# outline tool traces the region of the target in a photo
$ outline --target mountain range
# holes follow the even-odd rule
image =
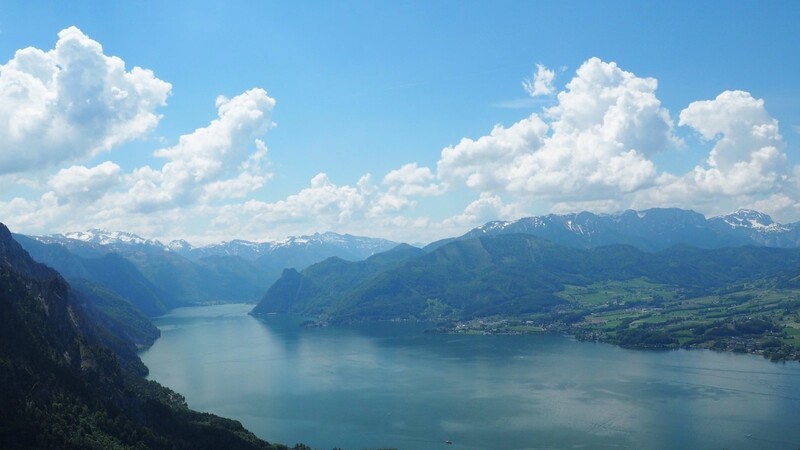
[[[429,244],[426,248],[431,250],[452,241],[504,234],[526,234],[533,235],[570,247],[589,248],[614,244],[626,244],[648,251],[657,251],[679,244],[705,248],[717,248],[749,245],[788,248],[800,246],[800,223],[780,224],[773,221],[770,216],[753,210],[741,209],[731,214],[708,218],[694,211],[671,208],[655,208],[642,211],[629,210],[615,214],[596,214],[587,212],[559,215],[554,214],[524,218],[513,221],[492,221],[474,229],[459,237],[446,239]]]
[[[34,259],[58,270],[68,281],[82,280],[81,285],[94,284],[127,300],[147,315],[156,316],[176,307],[213,302],[256,302],[286,267],[303,268],[332,256],[354,260],[359,260],[397,245],[386,240],[328,233],[289,238],[279,242],[258,243],[239,240],[195,248],[184,241],[174,241],[166,245],[156,240],[146,239],[131,233],[100,230],[42,236],[15,235],[16,239]]]
[[[329,258],[355,262],[386,251],[398,244],[389,240],[328,233],[291,237],[280,241],[262,242],[235,240],[196,247],[181,239],[166,243],[125,232],[94,229],[89,231],[41,236],[14,235],[33,258],[58,270],[69,280],[87,289],[93,285],[127,300],[146,315],[155,316],[175,307],[214,302],[257,302],[288,268],[298,272]],[[774,222],[768,215],[750,210],[740,210],[727,215],[709,218],[693,211],[670,208],[657,208],[641,211],[626,211],[615,214],[595,214],[587,212],[561,215],[552,214],[509,221],[491,221],[460,236],[431,243],[419,252],[431,252],[449,243],[484,237],[514,234],[535,236],[569,248],[589,249],[610,245],[629,245],[646,252],[660,251],[678,245],[708,248],[755,246],[794,248],[800,243],[800,227],[797,223],[785,225]]]
[[[330,232],[299,236],[291,236],[279,241],[256,242],[238,239],[200,246],[194,246],[182,238],[165,244],[158,240],[145,238],[129,232],[98,229],[91,230],[41,236],[28,236],[38,241],[47,244],[57,243],[75,253],[87,256],[95,256],[109,252],[128,253],[134,251],[151,253],[156,252],[170,252],[192,260],[215,256],[236,256],[249,260],[270,257],[278,264],[288,261],[289,266],[305,266],[329,256],[337,256],[345,259],[358,260],[391,248],[398,243],[384,239],[363,237]]]
[[[795,273],[800,265],[800,250],[749,246],[708,249],[679,245],[655,252],[647,252],[632,246],[615,244],[588,249],[564,246],[532,235],[503,233],[497,235],[458,239],[427,251],[403,246],[360,262],[349,262],[332,258],[311,266],[301,272],[288,268],[253,310],[254,315],[277,313],[314,317],[323,322],[353,322],[379,320],[452,321],[500,315],[516,315],[555,311],[567,301],[557,293],[569,287],[585,287],[594,283],[643,279],[695,297],[729,285]]]
[[[709,218],[692,211],[670,208],[657,208],[643,211],[630,210],[615,214],[582,213],[521,218],[515,221],[491,221],[460,236],[433,242],[421,250],[404,247],[357,262],[329,259],[302,270],[286,269],[253,310],[253,314],[284,313],[315,317],[323,321],[343,322],[369,320],[461,320],[498,314],[520,314],[557,308],[563,299],[555,295],[569,286],[584,286],[597,282],[642,278],[697,295],[730,283],[762,277],[787,277],[786,273],[796,273],[800,224],[777,224],[768,215],[744,208],[728,215]]]

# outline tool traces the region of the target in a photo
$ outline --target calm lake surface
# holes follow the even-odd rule
[[[384,324],[308,329],[299,327],[296,320],[275,316],[260,320],[246,315],[253,305],[222,305],[179,309],[155,320],[163,336],[141,356],[155,380],[183,394],[192,408],[234,418],[265,440],[290,444],[303,442],[319,450],[341,447],[350,450],[370,448],[439,449],[786,449],[800,449],[800,363],[775,364],[756,356],[697,351],[648,352],[627,350],[605,344],[581,343],[564,336],[459,336],[424,334],[422,325]]]

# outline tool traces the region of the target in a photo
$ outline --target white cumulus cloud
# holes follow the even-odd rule
[[[217,98],[218,116],[207,126],[180,137],[178,144],[172,147],[156,151],[155,155],[169,160],[158,170],[148,167],[139,168],[130,175],[129,180],[132,187],[128,198],[134,207],[145,211],[191,204],[199,198],[218,199],[241,197],[262,186],[270,179],[271,175],[266,169],[267,147],[257,137],[263,134],[272,126],[271,113],[275,103],[265,90],[256,88],[247,91],[231,99],[221,97]]]
[[[779,203],[782,210],[794,206],[787,203],[789,195],[796,198],[797,188],[794,171],[788,163],[785,151],[786,145],[779,131],[778,122],[767,112],[762,99],[755,99],[750,93],[742,91],[725,91],[712,100],[695,101],[680,113],[679,125],[689,127],[697,132],[703,140],[714,144],[705,162],[683,175],[664,174],[657,186],[638,195],[638,202],[677,205],[707,210],[715,205],[728,209],[751,205],[774,211]],[[781,200],[770,208],[765,208],[764,196]]]
[[[446,219],[442,222],[442,227],[446,229],[460,229],[472,227],[494,220],[512,220],[520,217],[522,213],[518,206],[513,204],[506,204],[498,195],[487,192],[482,192],[478,199],[467,205],[462,214]]]
[[[657,83],[655,79],[638,77],[621,69],[615,64],[591,58],[578,69],[575,76],[558,95],[558,103],[544,111],[544,115],[534,114],[508,127],[496,126],[489,135],[474,140],[465,138],[456,145],[443,150],[438,165],[438,176],[449,183],[461,182],[476,190],[506,192],[539,200],[561,201],[582,198],[595,199],[606,196],[636,191],[654,183],[657,176],[656,166],[648,157],[678,144],[678,140],[674,137],[672,121],[655,94]]]
[[[724,175],[740,172],[758,173],[776,182],[779,177],[778,173],[785,165],[781,163],[785,156],[782,151],[784,147],[783,139],[779,132],[778,122],[767,113],[763,100],[753,98],[750,93],[741,91],[725,91],[712,100],[694,102],[681,112],[679,125],[689,126],[701,134],[704,140],[716,140],[707,160],[708,169],[696,168],[698,182],[712,190],[720,189],[724,191],[727,186],[721,185],[715,180],[716,176],[713,172]],[[738,191],[746,188],[739,179],[732,179],[728,185],[739,185]],[[704,177],[709,182],[702,182]]]
[[[293,229],[308,232],[333,229],[342,224],[346,224],[355,218],[362,216],[368,205],[369,193],[367,189],[366,176],[361,179],[358,187],[334,184],[325,173],[320,173],[311,179],[309,186],[284,199],[273,202],[250,200],[241,203],[226,205],[218,208],[216,216],[210,224],[214,230],[235,230],[238,236],[256,236],[268,233],[274,237],[277,229],[289,230]],[[296,231],[285,234],[298,234]]]
[[[435,195],[441,191],[441,187],[436,183],[434,183],[435,177],[431,170],[427,167],[419,167],[417,163],[409,163],[396,170],[392,170],[384,176],[383,184],[402,195]]]
[[[62,162],[95,155],[124,142],[145,136],[155,128],[161,117],[155,112],[158,107],[164,105],[171,90],[171,85],[155,77],[152,71],[136,67],[128,71],[123,60],[117,57],[104,55],[101,45],[88,37],[74,26],[60,32],[54,49],[46,51],[30,47],[17,51],[12,59],[0,67],[0,140],[3,144],[0,154],[0,174],[21,172],[52,166]]]
[[[58,198],[60,203],[72,201],[90,201],[98,199],[111,189],[121,183],[120,166],[110,161],[106,161],[90,169],[84,166],[74,166],[61,170],[48,181],[48,185],[53,189],[53,194]]]
[[[678,206],[695,209],[711,214],[721,214],[744,206],[768,212],[776,217],[796,217],[798,206],[798,167],[789,165],[786,153],[786,144],[780,133],[778,122],[767,112],[763,100],[754,98],[748,91],[725,91],[712,100],[694,101],[680,113],[679,125],[689,127],[697,132],[701,140],[713,144],[705,161],[684,174],[663,173],[653,188],[637,193],[633,201],[634,207],[653,206]]]
[[[464,138],[455,146],[445,148],[442,152],[437,167],[439,177],[447,181],[456,183],[462,181],[470,188],[479,189],[501,189],[511,182],[511,172],[525,156],[542,147],[549,127],[538,115],[534,114],[506,128],[497,124],[490,134],[475,140]]]
[[[672,173],[660,169],[653,158],[658,153],[674,152],[672,159],[686,143],[675,136],[673,120],[656,95],[658,84],[654,78],[643,78],[622,69],[614,63],[592,58],[581,64],[575,75],[557,95],[557,104],[506,127],[498,125],[487,135],[474,139],[464,138],[456,145],[443,149],[437,166],[439,178],[450,186],[463,185],[487,195],[511,196],[519,211],[533,205],[548,205],[551,212],[572,212],[585,209],[600,212],[612,212],[631,207],[640,209],[658,206],[693,208],[711,215],[749,205],[792,217],[800,210],[800,204],[794,200],[800,191],[800,170],[790,164],[777,120],[768,113],[763,101],[744,91],[724,91],[713,99],[693,102],[680,112],[678,125],[697,132],[691,138],[711,147],[704,162],[684,173]],[[458,218],[465,221],[470,215],[464,214]]]
[[[527,93],[532,97],[547,95],[549,95],[555,92],[555,87],[552,85],[555,78],[555,71],[548,69],[543,64],[537,64],[537,72],[531,77],[533,78],[523,80],[522,84]]]
[[[206,223],[218,212],[219,206],[248,197],[253,191],[265,185],[272,177],[266,144],[257,137],[272,125],[271,114],[275,102],[263,89],[251,89],[231,99],[221,97],[217,100],[218,117],[209,124],[181,137],[177,145],[156,151],[157,156],[167,159],[162,167],[140,166],[125,174],[118,164],[108,161],[93,167],[76,165],[60,170],[49,178],[45,187],[50,188],[37,199],[16,198],[0,204],[0,211],[9,225],[32,232],[42,232],[56,226],[58,230],[97,227],[156,233],[157,238],[189,222]]]

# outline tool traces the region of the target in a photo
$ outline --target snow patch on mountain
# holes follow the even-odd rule
[[[366,257],[393,248],[397,243],[384,239],[363,237],[329,232],[303,236],[293,236],[277,241],[256,242],[238,239],[197,247],[182,239],[172,241],[165,245],[157,240],[144,238],[132,233],[99,229],[91,229],[86,231],[79,231],[43,236],[30,236],[38,241],[49,244],[56,243],[69,247],[93,248],[104,251],[162,251],[174,253],[192,259],[221,255],[228,256],[237,256],[252,260],[275,252],[308,251],[321,248],[330,248],[329,252],[346,254],[352,257]]]
[[[531,234],[564,245],[591,248],[596,246],[617,244],[632,245],[650,251],[662,250],[675,245],[689,245],[704,248],[717,248],[731,246],[752,245],[791,248],[800,246],[800,223],[785,225],[774,222],[770,216],[753,210],[742,209],[727,215],[708,218],[697,212],[674,208],[654,208],[642,211],[628,210],[612,214],[597,214],[586,212],[560,215],[552,214],[522,218],[515,221],[492,221],[474,229],[456,239],[463,239],[501,234],[516,233]],[[427,248],[435,248],[450,240],[442,240],[432,244]]]
[[[69,232],[62,235],[55,234],[49,236],[54,239],[62,238],[69,239],[106,246],[123,244],[126,245],[144,245],[158,247],[165,247],[159,240],[147,239],[132,233],[117,231],[111,231],[103,229],[91,229],[86,231],[81,231]]]
[[[769,233],[782,232],[789,231],[789,228],[773,221],[769,215],[756,211],[748,209],[740,209],[730,214],[713,218],[721,220],[732,228],[747,228]]]

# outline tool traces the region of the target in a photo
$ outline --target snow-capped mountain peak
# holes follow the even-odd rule
[[[309,251],[314,250],[333,254],[352,255],[357,258],[362,258],[394,247],[397,243],[383,239],[362,237],[329,232],[310,235],[292,236],[276,241],[256,242],[238,239],[183,250],[182,253],[192,258],[199,258],[216,255],[238,256],[253,260],[277,252]],[[330,250],[319,250],[326,247]]]
[[[733,228],[746,228],[769,232],[786,231],[785,227],[773,221],[769,215],[754,210],[746,209],[740,209],[727,215],[716,217]]]
[[[179,239],[171,241],[167,244],[167,248],[171,251],[178,252],[178,253],[186,251],[191,251],[194,247],[190,243],[183,239]]]
[[[487,223],[476,228],[476,231],[483,234],[501,231],[512,223],[507,221],[492,221]]]
[[[50,235],[54,238],[62,237],[68,239],[97,244],[105,246],[116,245],[143,245],[160,247],[164,247],[162,243],[157,240],[147,239],[132,233],[120,231],[111,231],[103,229],[91,229],[86,231],[81,231],[69,232],[62,235]]]
[[[182,239],[170,241],[166,246],[156,239],[147,239],[133,233],[100,229],[92,229],[85,231],[80,231],[42,236],[31,236],[36,240],[48,244],[57,243],[71,249],[80,249],[87,254],[103,254],[111,251],[124,253],[133,251],[158,252],[169,252],[193,260],[214,256],[236,256],[251,260],[278,253],[285,255],[309,254],[308,258],[295,261],[297,265],[307,265],[330,256],[338,256],[351,259],[362,259],[393,248],[398,243],[384,239],[355,236],[330,232],[288,237],[280,241],[256,242],[238,239],[196,247]],[[301,256],[291,256],[296,259]]]
[[[741,209],[728,215],[708,218],[694,211],[675,208],[655,208],[641,211],[627,210],[612,214],[597,214],[585,212],[560,215],[554,214],[522,218],[514,221],[490,221],[455,239],[466,239],[485,236],[514,233],[531,234],[564,245],[590,248],[599,246],[617,244],[632,245],[647,250],[661,250],[677,245],[688,245],[706,248],[747,245],[761,245],[775,247],[797,247],[800,243],[800,223],[784,225],[774,222],[770,216],[753,210]],[[430,244],[427,248],[435,248],[453,240],[447,239]]]
[[[106,230],[102,230],[94,229],[95,230],[81,231],[68,232],[61,235],[51,235],[54,237],[62,236],[68,239],[72,239],[85,242],[95,242],[97,239],[98,233],[95,232],[100,232],[101,235],[106,233]]]

